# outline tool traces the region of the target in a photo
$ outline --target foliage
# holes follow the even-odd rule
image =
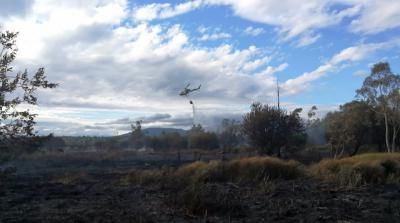
[[[216,133],[210,132],[206,132],[200,125],[196,126],[195,125],[189,133],[189,139],[188,139],[190,143],[189,148],[196,149],[203,149],[208,150],[215,149],[219,148],[219,141],[217,136]]]
[[[172,132],[174,133],[163,133],[159,136],[147,136],[145,142],[146,142],[146,146],[152,148],[156,150],[175,149],[182,149],[187,148],[187,137],[183,136],[176,132]]]
[[[372,143],[376,135],[374,129],[380,128],[376,113],[372,111],[371,107],[368,103],[361,101],[353,101],[340,106],[339,111],[328,113],[325,120],[326,122],[326,136],[328,141],[333,147],[337,153],[342,154],[346,152],[350,155],[355,155],[363,144]]]
[[[145,143],[144,132],[143,134],[141,123],[143,122],[141,121],[136,121],[134,126],[132,123],[131,127],[132,129],[132,133],[131,135],[133,148],[138,149],[144,147]]]
[[[313,123],[311,122],[313,121],[318,118],[316,118],[316,113],[318,109],[315,105],[313,106],[312,106],[310,110],[309,110],[307,114],[309,121],[309,123]]]
[[[259,153],[271,155],[275,152],[279,156],[281,151],[281,147],[291,148],[305,144],[306,136],[304,130],[304,126],[299,115],[302,109],[296,109],[291,113],[289,114],[285,111],[276,107],[260,104],[262,103],[253,103],[251,106],[251,111],[244,116],[242,128],[243,132],[248,138],[251,144],[259,149]]]
[[[17,33],[7,31],[3,32],[0,29],[0,42],[1,46],[0,51],[0,121],[0,148],[4,150],[17,143],[31,143],[34,135],[34,127],[36,114],[31,113],[28,109],[26,110],[21,109],[18,105],[24,104],[35,105],[37,104],[37,98],[34,93],[41,88],[55,88],[58,84],[51,83],[46,80],[45,72],[44,68],[39,68],[33,76],[32,78],[28,78],[28,71],[14,73],[13,68],[11,65],[16,58],[17,53],[16,42]]]
[[[400,84],[400,76],[392,73],[390,66],[388,63],[381,62],[374,65],[371,70],[371,74],[365,79],[361,88],[357,90],[357,95],[365,99],[368,104],[371,105],[374,110],[383,117],[385,126],[385,140],[388,153],[389,152],[394,152],[396,147],[395,142],[399,131],[400,125],[396,117],[399,117],[400,109],[400,98],[399,94]]]

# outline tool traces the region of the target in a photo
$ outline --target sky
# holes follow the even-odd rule
[[[113,135],[128,132],[133,121],[142,120],[144,127],[168,127],[189,128],[192,123],[192,108],[188,100],[193,100],[196,107],[195,121],[210,129],[216,128],[222,118],[239,118],[249,110],[251,103],[257,101],[267,104],[277,105],[276,83],[279,82],[282,106],[289,110],[302,106],[305,112],[315,104],[319,109],[319,116],[336,109],[339,105],[355,99],[355,90],[361,86],[372,65],[378,62],[389,62],[394,73],[400,72],[400,0],[200,0],[184,1],[126,0],[0,0],[0,29],[20,32],[17,39],[18,52],[17,59],[13,65],[16,71],[26,69],[32,74],[40,67],[45,67],[48,79],[61,85],[56,89],[38,91],[38,105],[28,109],[38,114],[36,130],[39,134],[72,135]],[[181,97],[178,92],[188,84],[192,87],[202,86],[200,90],[191,94],[190,98]]]

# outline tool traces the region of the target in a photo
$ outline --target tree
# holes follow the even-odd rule
[[[221,123],[221,129],[219,135],[219,139],[220,145],[224,151],[228,148],[231,148],[239,144],[240,138],[241,137],[240,124],[239,122],[233,119],[223,119]]]
[[[332,112],[328,113],[325,119],[326,123],[326,136],[328,141],[332,146],[335,151],[335,157],[338,155],[342,155],[345,151],[351,156],[355,155],[363,144],[373,143],[375,135],[374,130],[379,123],[377,120],[376,114],[372,111],[369,104],[363,101],[353,101],[340,106],[339,111]]]
[[[187,137],[185,136],[180,135],[178,132],[174,132],[168,133],[163,132],[161,135],[157,136],[148,136],[145,138],[146,146],[152,148],[156,150],[175,149],[182,149],[187,148]]]
[[[190,139],[191,145],[190,143],[191,148],[196,149],[200,149],[209,150],[216,149],[219,147],[219,143],[218,138],[216,134],[212,132],[200,132],[189,135]]]
[[[388,101],[388,105],[389,109],[388,114],[389,120],[387,121],[391,124],[392,133],[391,152],[394,152],[396,148],[396,144],[397,138],[400,128],[400,90],[398,89],[393,91],[389,94]]]
[[[34,138],[35,132],[34,133],[35,118],[37,115],[32,113],[27,109],[25,110],[21,109],[19,105],[23,104],[36,105],[37,103],[36,91],[41,88],[55,88],[57,84],[48,82],[46,78],[44,68],[39,68],[32,78],[29,77],[27,71],[14,73],[12,63],[16,58],[17,53],[16,40],[18,33],[0,30],[0,99],[0,148],[4,149],[16,143],[30,142]]]
[[[289,115],[286,116],[286,122],[284,122],[284,127],[286,134],[287,132],[285,146],[286,146],[288,150],[294,149],[298,149],[304,145],[306,143],[307,139],[307,135],[305,131],[305,127],[303,122],[300,116],[301,111],[302,113],[302,108],[296,108],[296,109],[292,111]]]
[[[132,124],[131,126],[132,130],[132,136],[131,134],[133,146],[135,149],[139,149],[143,147],[144,145],[144,134],[142,130],[142,126],[141,125],[142,121],[140,120],[135,122],[135,125]]]
[[[302,109],[296,109],[291,113],[289,114],[285,111],[279,108],[258,103],[253,103],[251,106],[251,111],[243,116],[242,130],[249,140],[252,145],[258,148],[260,153],[269,155],[276,153],[279,157],[281,154],[281,148],[301,145],[305,143],[305,139],[306,135],[304,131],[304,127],[301,119],[299,115]]]
[[[190,142],[189,147],[189,148],[196,149],[205,149],[207,150],[216,149],[219,147],[219,143],[218,138],[216,134],[211,132],[206,132],[203,127],[199,124],[197,125],[193,125],[192,129],[189,132],[188,141]]]
[[[309,110],[307,114],[308,118],[308,122],[311,123],[317,119],[319,118],[316,118],[316,113],[318,109],[315,105],[313,105],[310,110]]]
[[[389,64],[385,62],[381,62],[374,65],[371,70],[371,74],[365,79],[361,88],[357,90],[357,95],[365,99],[368,104],[370,104],[372,109],[379,114],[383,116],[385,127],[385,139],[386,147],[388,152],[393,152],[395,149],[395,145],[393,142],[395,142],[398,131],[398,124],[393,117],[400,109],[396,101],[397,100],[395,96],[398,92],[400,87],[400,76],[392,73],[391,69]],[[390,140],[390,126],[394,127],[393,128],[392,136],[392,146]]]

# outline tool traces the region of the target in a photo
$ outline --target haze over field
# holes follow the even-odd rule
[[[19,31],[16,70],[27,69],[31,71],[44,66],[49,80],[60,83],[58,89],[41,91],[39,95],[39,106],[32,109],[39,114],[37,130],[43,134],[54,133],[58,135],[113,135],[116,131],[129,131],[132,122],[141,118],[145,127],[152,126],[189,128],[191,124],[191,108],[187,100],[177,94],[188,82],[194,87],[202,83],[201,91],[192,94],[198,108],[199,121],[206,126],[213,127],[214,120],[224,117],[239,117],[248,110],[251,102],[275,103],[276,80],[281,83],[282,104],[289,108],[301,107],[308,108],[316,104],[321,114],[334,109],[339,105],[354,98],[355,91],[369,73],[370,65],[380,61],[388,61],[395,72],[400,70],[399,58],[400,48],[400,2],[396,0],[355,0],[305,1],[301,4],[294,0],[255,0],[251,1],[229,0],[162,1],[92,0],[51,1],[47,0],[1,0],[0,21],[3,30]]]

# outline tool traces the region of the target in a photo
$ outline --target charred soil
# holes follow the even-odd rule
[[[86,169],[81,166],[78,170],[47,171],[17,172],[13,175],[3,176],[0,183],[0,222],[184,222],[400,222],[400,188],[395,184],[387,184],[363,186],[352,188],[343,188],[308,177],[304,177],[296,179],[266,181],[264,185],[238,184],[227,182],[207,182],[182,189],[178,186],[180,179],[173,179],[177,185],[153,182],[147,185],[135,184],[124,180],[131,170],[113,169],[109,167],[105,171]],[[149,169],[154,168],[149,160]],[[136,168],[143,168],[142,164]]]

